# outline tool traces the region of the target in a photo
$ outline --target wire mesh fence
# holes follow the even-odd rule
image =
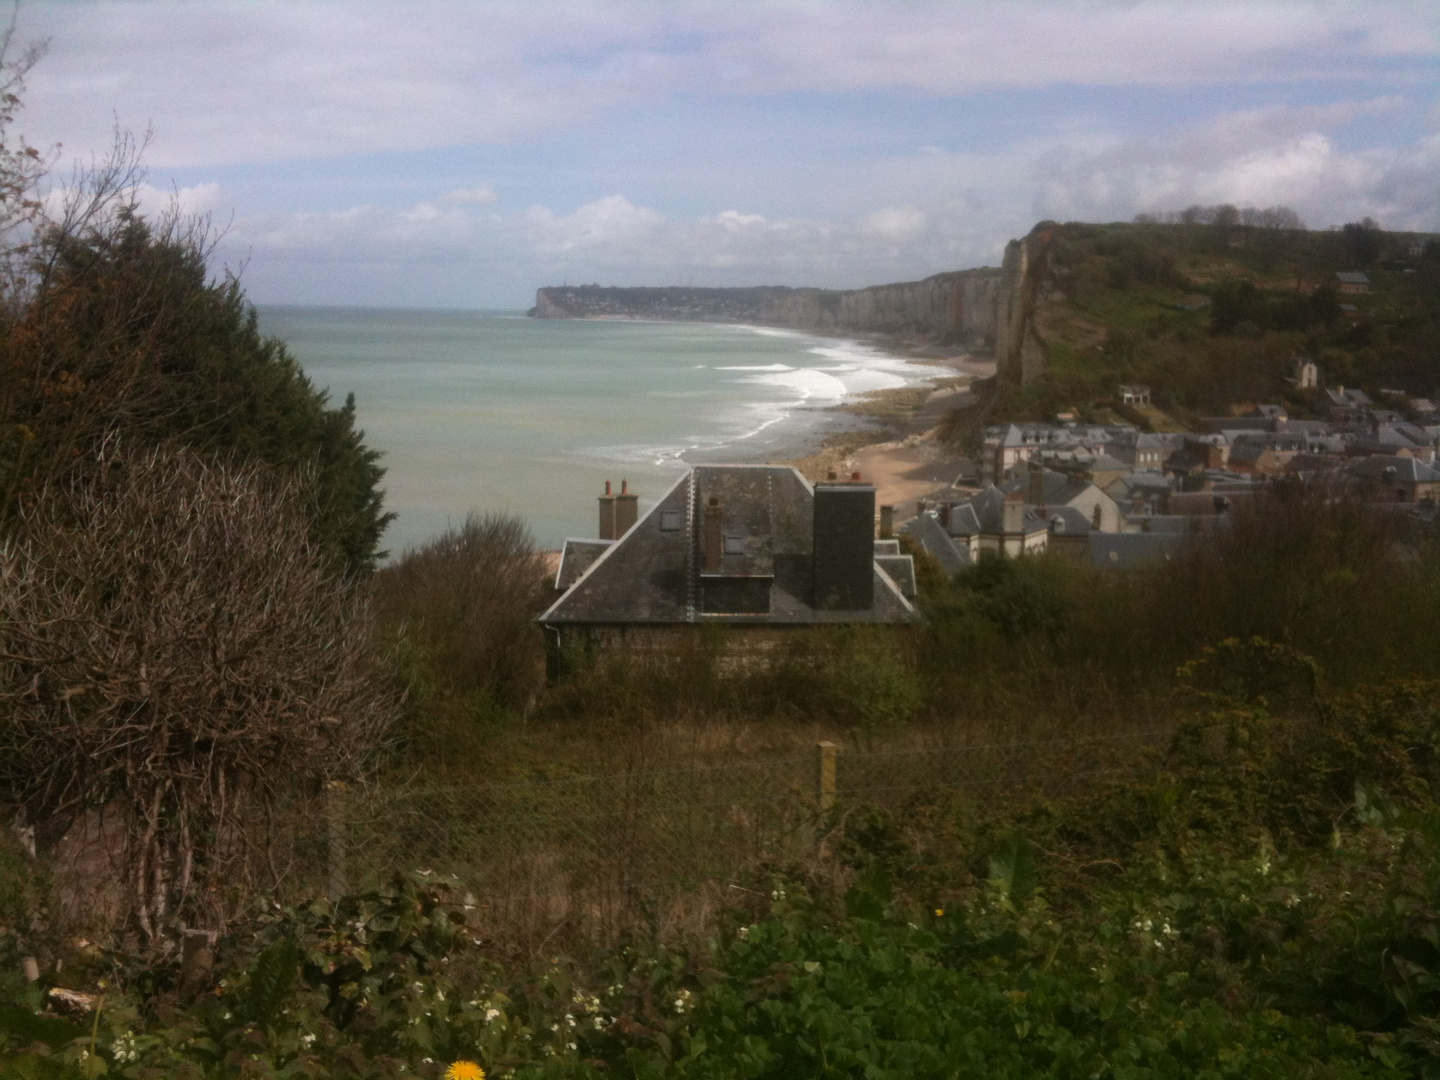
[[[1156,741],[1152,734],[1108,737],[857,749],[823,743],[807,752],[715,760],[705,757],[584,772],[547,770],[523,777],[445,785],[413,784],[374,790],[334,790],[314,813],[297,841],[295,864],[306,869],[291,883],[303,892],[367,890],[399,870],[426,870],[453,877],[475,900],[482,928],[514,942],[546,942],[561,928],[603,939],[642,920],[661,933],[700,925],[718,904],[755,881],[755,870],[769,864],[801,866],[817,857],[817,835],[849,808],[870,804],[901,812],[917,797],[988,796],[1021,785],[1059,795],[1080,779],[1133,767],[1136,749]]]

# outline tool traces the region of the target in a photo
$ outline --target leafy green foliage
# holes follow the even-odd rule
[[[1440,274],[1426,255],[1411,255],[1411,236],[1384,232],[1371,220],[1336,231],[1310,233],[1298,227],[1259,227],[1245,221],[1243,212],[1235,222],[1213,214],[1210,221],[1123,224],[1043,223],[1033,231],[1046,252],[1036,322],[1048,358],[1048,370],[1030,385],[1000,387],[984,421],[1052,419],[1059,409],[1076,409],[1088,421],[1111,422],[1116,383],[1150,384],[1155,404],[1183,423],[1225,413],[1233,403],[1283,402],[1295,417],[1322,410],[1318,396],[1287,383],[1294,355],[1315,358],[1326,381],[1367,388],[1398,387],[1424,397],[1437,390],[1432,359],[1440,342]],[[1369,294],[1351,298],[1359,310],[1342,319],[1333,273],[1364,268],[1371,278]]]
[[[391,516],[382,512],[378,453],[366,447],[355,423],[353,398],[336,409],[310,382],[283,344],[260,334],[255,314],[234,277],[210,280],[203,237],[168,221],[155,228],[138,216],[123,212],[116,221],[77,235],[51,229],[37,258],[46,265],[31,300],[6,314],[0,334],[0,474],[0,522],[12,520],[16,506],[30,502],[48,484],[94,466],[104,447],[175,441],[202,452],[260,462],[310,479],[314,534],[338,565],[355,572],[373,566],[380,535]]]
[[[1440,1074],[1440,821],[1432,798],[1440,773],[1440,685],[1417,682],[1334,698],[1314,697],[1307,658],[1260,641],[1228,642],[1191,665],[1195,707],[1169,746],[1133,771],[1063,799],[974,800],[961,792],[925,792],[887,830],[879,808],[840,807],[829,842],[849,851],[856,872],[838,887],[780,874],[769,883],[769,904],[736,907],[716,941],[675,947],[640,938],[594,961],[583,981],[576,965],[545,960],[507,972],[488,960],[466,924],[470,902],[430,874],[407,875],[372,893],[263,912],[219,954],[226,973],[212,992],[190,1000],[130,973],[83,1025],[49,1024],[32,1009],[3,1013],[0,1076],[433,1076],[461,1056],[499,1075],[760,1078],[818,1075],[869,1077],[1402,1077]],[[1316,721],[1277,719],[1263,702],[1295,684],[1311,699]],[[851,821],[869,838],[846,847]]]

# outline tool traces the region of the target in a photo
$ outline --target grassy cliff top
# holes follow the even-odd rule
[[[1301,417],[1314,408],[1316,391],[1299,391],[1287,382],[1297,355],[1317,362],[1322,382],[1432,396],[1440,386],[1440,245],[1433,234],[1391,233],[1363,224],[1330,231],[1193,224],[1046,224],[1038,225],[1030,237],[1040,273],[1033,320],[1048,357],[1048,371],[1030,386],[1001,390],[991,420],[1042,420],[1071,409],[1084,419],[1105,420],[1120,383],[1149,384],[1156,406],[1182,421],[1225,412],[1236,403],[1282,402]],[[1365,293],[1342,292],[1337,272],[1362,272],[1370,281]]]

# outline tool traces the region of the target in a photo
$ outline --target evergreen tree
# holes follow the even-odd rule
[[[311,492],[314,538],[336,566],[354,574],[374,568],[380,534],[393,515],[383,513],[379,457],[356,428],[353,396],[337,409],[311,383],[281,341],[260,334],[255,313],[234,276],[210,278],[208,229],[170,215],[152,225],[122,199],[116,210],[43,225],[22,254],[30,272],[0,314],[0,523],[7,531],[43,488],[115,458],[115,447],[135,449],[164,442],[262,463],[305,478]]]

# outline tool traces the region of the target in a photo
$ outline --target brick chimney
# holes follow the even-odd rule
[[[879,509],[880,516],[879,527],[879,539],[891,539],[894,535],[894,517],[895,507],[891,505],[882,505]]]
[[[720,499],[712,496],[708,501],[705,512],[703,527],[703,573],[719,573],[722,565],[723,539],[721,508]]]
[[[1024,503],[1022,494],[1018,492],[1010,492],[1005,497],[1002,515],[1002,527],[1005,534],[1019,533],[1023,532]]]
[[[1032,460],[1028,467],[1028,488],[1027,501],[1034,506],[1044,502],[1044,466]]]
[[[614,507],[615,539],[622,537],[636,522],[638,515],[638,495],[628,492],[628,480],[622,479],[620,492],[615,498]]]
[[[599,508],[599,530],[598,535],[601,540],[617,540],[616,523],[616,512],[615,497],[612,493],[611,481],[606,479],[604,493],[598,498]]]

